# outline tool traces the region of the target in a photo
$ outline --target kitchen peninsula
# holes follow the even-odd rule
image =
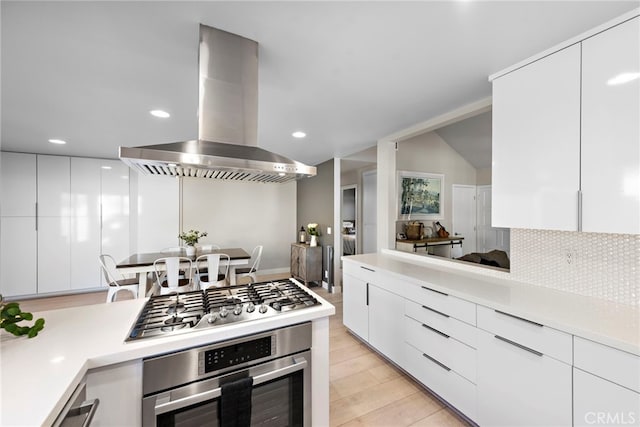
[[[322,298],[309,291],[319,304],[301,310],[283,311],[276,316],[260,318],[253,321],[239,322],[171,335],[127,342],[125,340],[148,299],[138,299],[35,313],[37,317],[43,317],[46,321],[45,329],[34,339],[13,337],[2,330],[0,351],[1,391],[0,425],[52,425],[77,386],[86,380],[88,399],[101,399],[95,418],[102,425],[140,425],[142,417],[143,359],[194,347],[210,346],[215,343],[267,332],[299,324],[311,325],[310,362],[312,425],[329,425],[329,384],[328,379],[329,317],[335,313],[334,307]]]
[[[397,251],[383,249],[382,253],[344,257],[343,318],[347,328],[475,423],[482,425],[588,425],[592,413],[625,414],[640,420],[640,315],[637,306],[625,305],[441,265],[434,260]]]

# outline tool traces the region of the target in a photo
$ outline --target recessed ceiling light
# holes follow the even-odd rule
[[[102,166],[101,168],[105,170],[110,170],[113,168],[110,166]]]
[[[47,141],[54,144],[58,144],[61,145],[66,144],[66,141],[59,139],[50,139]]]
[[[301,131],[297,131],[292,133],[292,136],[296,138],[302,138],[306,137],[306,133]]]
[[[171,115],[167,112],[162,110],[152,110],[151,109],[150,114],[156,117],[163,118],[169,118],[170,116]]]
[[[623,73],[619,74],[612,78],[607,81],[608,86],[609,85],[618,85],[622,84],[627,83],[636,79],[640,78],[640,73],[636,72],[634,73]]]

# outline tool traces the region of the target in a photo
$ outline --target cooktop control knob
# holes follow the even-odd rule
[[[227,311],[226,307],[222,307],[219,311],[219,313],[220,317],[225,318],[226,318],[228,314],[228,309]]]
[[[246,312],[251,313],[255,311],[255,305],[251,302],[249,302],[246,309]]]
[[[210,313],[207,320],[208,323],[213,324],[215,322],[217,318],[215,314],[214,313]]]
[[[233,311],[234,315],[240,315],[242,312],[242,306],[241,304],[237,304]]]
[[[265,313],[267,312],[267,305],[263,303],[260,307],[259,310],[259,312],[264,314]]]

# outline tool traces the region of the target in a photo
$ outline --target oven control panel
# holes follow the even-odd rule
[[[198,363],[198,370],[200,375],[241,364],[257,360],[273,355],[275,352],[275,336],[268,336],[261,338],[203,351],[199,352]]]

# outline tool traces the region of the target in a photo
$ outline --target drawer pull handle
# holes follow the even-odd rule
[[[529,323],[539,327],[543,327],[545,325],[539,324],[541,323],[534,322],[530,320],[526,319],[504,312],[497,310],[493,310],[497,313],[510,317]]]
[[[437,360],[427,355],[428,354],[423,353],[422,355],[434,363],[438,365],[447,371],[451,371],[451,369]]]
[[[450,336],[440,331],[425,324],[422,324],[423,327],[428,329],[448,339]]]
[[[422,308],[426,309],[438,314],[447,318],[451,317],[450,316],[446,314],[431,308],[424,305],[422,305]]]
[[[362,266],[359,267],[362,269],[364,269],[371,272],[375,272],[375,270]]]
[[[432,292],[433,292],[446,296],[448,296],[449,295],[443,292],[428,288],[429,287],[421,286],[423,289],[428,290]]]
[[[543,356],[543,353],[537,351],[530,348],[497,335],[494,335],[495,338],[512,345],[541,357]]]

